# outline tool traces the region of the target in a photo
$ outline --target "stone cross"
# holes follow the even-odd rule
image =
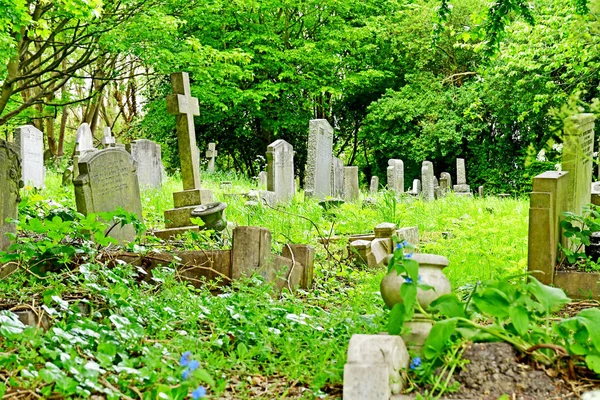
[[[183,186],[184,190],[200,189],[199,163],[199,157],[195,134],[194,122],[193,115],[199,115],[199,108],[198,99],[191,96],[189,80],[189,76],[186,72],[177,73],[171,74],[171,80],[173,88],[173,94],[167,96],[167,109],[170,114],[176,115],[177,119],[177,131]]]
[[[215,143],[209,143],[208,145],[208,149],[206,152],[206,156],[209,160],[208,166],[207,169],[208,172],[214,172],[215,166],[215,160],[218,152],[216,151],[216,147]]]
[[[104,130],[104,134],[102,140],[102,144],[106,147],[115,147],[116,143],[116,140],[114,136],[112,136],[111,128],[109,127],[105,127]]]

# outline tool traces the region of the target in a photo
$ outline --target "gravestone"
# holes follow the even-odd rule
[[[109,127],[105,127],[104,130],[104,134],[102,139],[102,143],[105,148],[108,147],[115,147],[116,145],[116,140],[114,136],[112,136],[111,128]]]
[[[16,225],[6,222],[7,219],[18,219],[18,205],[20,201],[19,189],[23,186],[21,179],[22,174],[18,147],[0,139],[0,251],[6,251],[12,242],[6,233],[16,233]]]
[[[116,211],[119,207],[126,211],[136,214],[141,221],[142,217],[142,209],[135,160],[126,150],[116,147],[110,147],[105,149],[89,151],[79,159],[79,176],[74,179],[76,205],[79,212],[85,215],[92,213],[109,212]],[[135,238],[135,230],[130,224],[123,227],[117,226],[110,231],[109,235],[121,242],[132,242]]]
[[[258,180],[259,188],[265,190],[266,190],[267,187],[268,175],[266,171],[261,171],[258,176]]]
[[[570,193],[568,200],[568,209],[576,214],[581,215],[584,206],[590,202],[593,164],[594,126],[594,114],[580,114],[565,120],[564,133],[564,142],[562,156],[562,171],[569,171],[568,178],[568,189]]]
[[[448,193],[452,188],[452,182],[450,173],[446,172],[442,172],[440,175],[440,181],[439,179],[440,189],[441,189],[443,193]]]
[[[76,133],[76,142],[75,151],[73,159],[73,180],[79,175],[78,164],[78,160],[89,151],[95,150],[94,145],[94,141],[92,133],[90,126],[86,123],[82,123],[78,129]]]
[[[413,181],[411,194],[416,195],[421,195],[421,181],[418,179],[414,179]]]
[[[404,165],[402,160],[396,159],[388,159],[387,176],[387,185],[389,190],[397,194],[404,193]]]
[[[305,178],[305,195],[308,197],[313,197],[317,200],[323,200],[327,197],[332,195],[331,184],[331,180],[333,133],[333,129],[326,119],[315,119],[310,121],[307,151],[307,160]]]
[[[331,196],[338,198],[343,198],[344,196],[345,184],[344,165],[341,159],[336,157],[332,157],[331,173],[330,178],[332,191]]]
[[[431,201],[435,199],[435,189],[434,176],[433,163],[429,161],[423,161],[422,166],[422,197],[424,201]]]
[[[294,197],[295,193],[294,164],[294,153],[293,146],[284,140],[280,139],[272,143],[267,148],[267,190],[275,193],[276,201],[289,201]]]
[[[128,145],[128,150],[136,161],[137,163],[137,173],[139,185],[141,187],[152,188],[161,188],[163,179],[161,151],[160,145],[151,140],[143,139],[139,139],[132,142]]]
[[[214,172],[215,168],[215,161],[217,154],[216,148],[216,144],[212,142],[208,144],[208,149],[205,154],[208,159],[209,159],[207,168],[207,172]]]
[[[371,194],[376,193],[378,192],[379,188],[379,178],[376,176],[372,176],[370,183],[370,185],[369,190]]]
[[[356,166],[349,166],[344,168],[344,200],[351,202],[358,200],[360,196],[359,186],[358,167]]]
[[[465,160],[461,158],[456,158],[457,170],[457,185],[454,185],[454,191],[456,195],[471,196],[472,194],[470,190],[470,186],[466,183],[466,177]]]
[[[176,115],[176,124],[183,185],[183,191],[173,193],[174,209],[164,210],[165,222],[165,229],[153,233],[164,240],[189,231],[199,231],[199,227],[193,224],[190,218],[193,218],[191,214],[198,206],[215,202],[211,190],[200,189],[199,152],[197,147],[193,116],[199,114],[199,107],[197,98],[191,97],[188,73],[183,72],[171,74],[173,93],[167,97],[167,112]]]
[[[43,133],[32,125],[27,125],[16,128],[15,135],[15,143],[20,149],[21,162],[22,180],[25,185],[31,185],[40,189],[44,188],[45,170],[43,152],[44,154],[44,144]]]

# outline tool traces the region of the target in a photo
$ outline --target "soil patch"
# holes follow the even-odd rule
[[[574,399],[578,398],[561,378],[551,378],[545,371],[535,369],[529,365],[520,363],[517,358],[517,354],[513,347],[506,343],[473,343],[463,353],[463,359],[471,361],[463,369],[454,375],[453,379],[459,382],[461,386],[458,392],[446,395],[450,399],[474,399],[495,400],[504,395],[508,395],[508,399],[515,400],[568,399]]]

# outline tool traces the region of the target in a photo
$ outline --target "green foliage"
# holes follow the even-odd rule
[[[584,209],[582,216],[571,212],[562,213],[564,218],[560,221],[560,225],[563,230],[563,234],[569,241],[569,246],[566,247],[559,243],[559,247],[561,254],[559,261],[559,265],[568,263],[584,270],[599,270],[598,265],[594,262],[582,250],[584,246],[589,246],[592,233],[600,231],[600,210],[598,206],[589,203]]]

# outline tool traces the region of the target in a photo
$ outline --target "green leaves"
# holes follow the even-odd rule
[[[528,286],[529,290],[542,307],[542,312],[547,314],[558,311],[571,301],[566,295],[563,290],[544,285],[532,276],[529,277],[530,282]]]
[[[9,339],[15,339],[19,337],[23,332],[26,327],[13,312],[8,311],[2,310],[4,311],[0,311],[0,336]]]
[[[434,324],[431,331],[424,344],[424,354],[427,359],[431,360],[442,355],[447,346],[447,342],[455,331],[457,326],[457,319],[446,319],[448,320],[439,321]]]

